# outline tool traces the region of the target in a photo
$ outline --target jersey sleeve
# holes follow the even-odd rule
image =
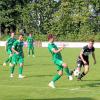
[[[94,52],[95,50],[94,46],[92,51]]]
[[[82,49],[83,54],[86,50],[86,46],[85,45]]]

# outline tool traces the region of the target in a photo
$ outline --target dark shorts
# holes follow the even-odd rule
[[[79,58],[77,60],[77,65],[78,67],[82,67],[83,66],[84,68],[85,65],[89,65],[89,61],[88,58],[84,58],[84,59],[87,63],[88,64],[84,64],[82,60]]]

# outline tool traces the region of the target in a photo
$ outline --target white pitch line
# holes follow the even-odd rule
[[[21,88],[25,88],[38,89],[47,89],[52,90],[50,89],[55,90],[65,90],[69,91],[73,93],[80,92],[87,92],[85,93],[90,92],[90,94],[87,95],[90,97],[94,97],[95,95],[99,95],[100,94],[100,90],[98,90],[94,92],[90,89],[88,88],[83,88],[79,87],[73,88],[68,88],[58,87],[54,89],[53,89],[49,87],[35,87],[26,85],[20,86],[18,86],[14,85],[16,86],[12,85],[0,85],[0,87],[4,86],[6,88],[7,87],[11,88],[12,86],[14,88],[15,87],[19,88],[17,87]],[[91,93],[91,92],[92,92],[93,93]]]
[[[9,87],[10,88],[15,87],[19,88],[17,87],[22,88],[29,88],[42,89],[50,89],[50,87],[35,87],[26,85],[22,85],[18,86],[19,85],[15,86],[17,85],[0,85],[0,87]],[[77,91],[91,91],[91,90],[78,87],[74,88],[68,88],[58,87],[53,90],[65,90],[74,91],[72,92]]]

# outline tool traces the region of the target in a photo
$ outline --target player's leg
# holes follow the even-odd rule
[[[89,71],[89,65],[85,65],[84,68],[84,72],[86,75]]]
[[[30,48],[28,48],[28,57],[30,54]]]
[[[10,68],[10,77],[13,77],[15,66],[17,63],[18,57],[15,53],[12,57]]]
[[[79,75],[75,75],[76,71],[78,73],[80,73],[81,69],[81,68],[83,64],[82,60],[78,58],[76,62],[77,66],[74,66],[76,67],[72,70],[71,71],[71,75],[77,76]]]
[[[11,64],[13,54],[11,53],[9,56],[9,67]]]
[[[9,57],[9,61],[11,64],[12,58],[12,54],[13,56],[12,52]]]
[[[77,67],[73,70],[72,74],[75,76],[78,76],[81,71],[81,68],[83,64],[82,60],[77,60]]]
[[[32,47],[32,53],[33,57],[35,57],[34,54],[34,47]]]
[[[65,71],[67,76],[68,76],[69,80],[73,80],[73,77],[72,76],[66,63],[62,63],[62,65]]]
[[[60,80],[60,78],[63,74],[63,68],[62,68],[58,66],[57,65],[57,70],[58,70],[56,75],[55,75],[51,81],[48,85],[52,88],[55,88],[55,83],[59,78]]]
[[[79,73],[78,80],[81,80],[82,76],[83,77],[88,73],[89,69],[89,62],[88,58],[85,58],[86,64],[83,64],[84,68],[84,70],[80,75]]]
[[[23,74],[22,76],[23,70],[23,64],[24,60],[23,57],[20,56],[18,61],[19,63],[19,67],[18,71],[19,77],[17,78],[24,78]]]
[[[7,50],[7,54],[10,56],[4,61],[3,66],[7,66],[6,65],[10,60],[11,50]]]
[[[4,61],[3,66],[6,66],[7,62],[9,62],[9,57]]]
[[[68,76],[70,81],[71,80],[73,79],[70,72],[68,67],[66,63],[65,63],[61,60],[57,59],[55,63],[57,64],[55,65],[57,65],[64,68],[65,71],[67,76]]]
[[[30,56],[30,45],[28,43],[28,56]]]
[[[15,64],[11,64],[10,67],[10,77],[12,78],[14,74]]]
[[[87,64],[88,65],[84,65],[84,70],[80,75],[79,73],[78,80],[81,80],[89,71],[89,65]]]

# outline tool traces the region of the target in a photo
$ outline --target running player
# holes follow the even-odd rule
[[[49,86],[52,88],[55,88],[55,82],[62,76],[63,72],[63,67],[65,71],[67,76],[68,76],[69,80],[72,80],[73,79],[71,75],[68,67],[66,63],[63,62],[62,57],[60,52],[64,49],[64,45],[60,48],[57,47],[54,43],[54,36],[51,34],[49,34],[48,37],[48,42],[49,40],[48,47],[48,48],[51,54],[52,54],[52,58],[55,65],[56,65],[57,73],[48,85]]]
[[[19,39],[14,42],[12,48],[13,53],[14,53],[12,57],[12,64],[10,72],[11,71],[10,77],[13,77],[14,69],[16,64],[19,63],[19,78],[24,78],[23,74],[22,76],[23,68],[24,57],[23,48],[24,43],[23,40],[23,34],[20,34],[19,37]]]
[[[9,56],[3,64],[3,66],[6,66],[7,63],[10,62],[9,64],[11,65],[11,61],[12,57],[13,53],[12,55],[12,50],[11,49],[13,44],[16,40],[14,37],[14,33],[11,33],[11,37],[7,39],[6,46],[5,45],[6,51]]]
[[[28,56],[30,56],[30,52],[32,52],[33,57],[35,57],[34,54],[34,44],[33,46],[34,41],[32,37],[32,34],[30,33],[27,39],[28,49]]]
[[[96,64],[96,60],[94,50],[95,52],[95,49],[93,45],[94,45],[94,40],[90,39],[88,45],[84,46],[81,51],[77,61],[77,69],[76,67],[75,72],[76,70],[80,72],[81,70],[82,65],[84,67],[84,71],[80,74],[79,74],[77,78],[79,79],[77,80],[81,80],[89,71],[89,56],[91,53],[94,61],[94,64]]]

